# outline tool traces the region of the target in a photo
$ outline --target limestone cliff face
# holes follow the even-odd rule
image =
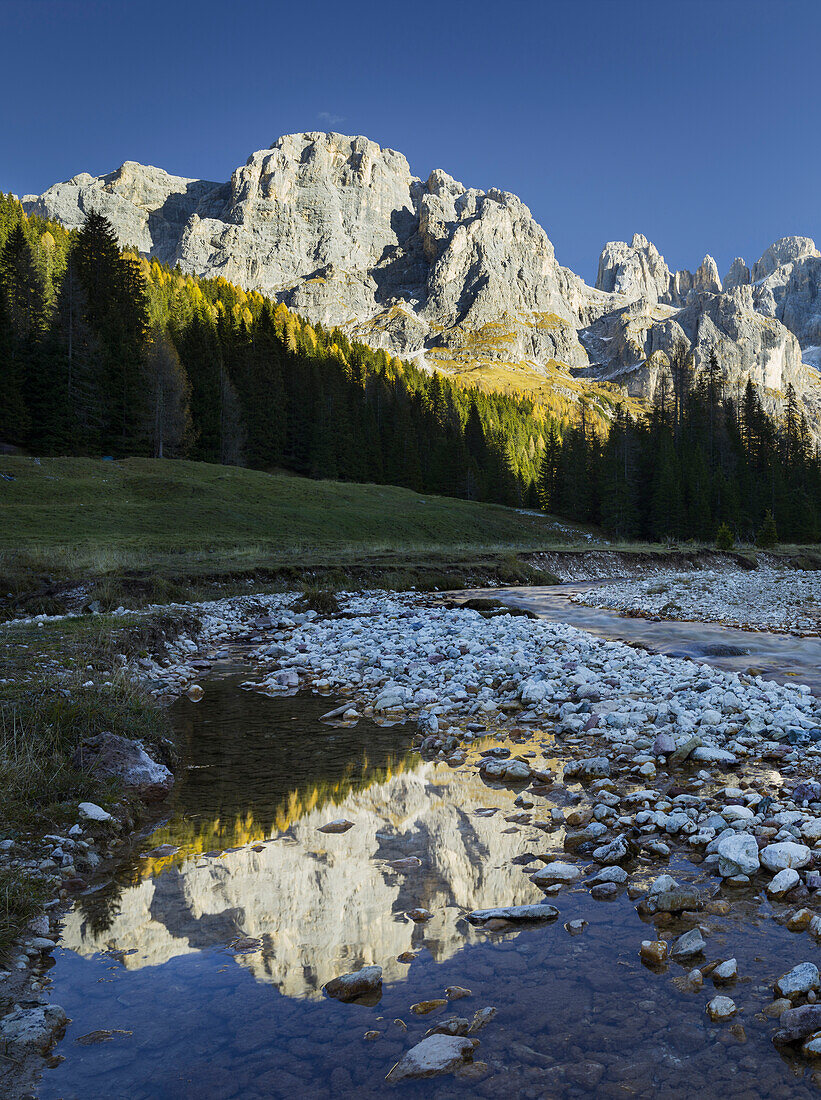
[[[106,216],[113,223],[122,245],[130,245],[167,263],[176,263],[179,238],[192,217],[210,215],[223,209],[228,192],[227,185],[173,176],[159,169],[127,161],[116,171],[99,178],[82,172],[65,183],[56,184],[40,197],[25,197],[24,204],[30,212],[60,221],[68,228],[79,228],[90,211],[94,210]]]
[[[812,364],[821,341],[821,256],[810,238],[786,237],[770,246],[751,270],[738,258],[722,283],[715,261],[708,255],[696,271],[671,271],[657,248],[640,233],[627,242],[609,242],[601,253],[595,288],[558,263],[547,235],[518,197],[504,191],[467,188],[439,169],[424,181],[413,176],[405,156],[364,138],[319,132],[287,135],[255,154],[224,184],[179,177],[131,162],[103,178],[82,174],[23,201],[28,210],[78,227],[92,208],[111,219],[122,242],[194,274],[223,277],[277,298],[304,315],[398,354],[430,353],[432,362],[447,362],[449,356],[486,364],[524,364],[537,373],[552,365],[589,378],[621,382],[637,397],[650,398],[672,339],[687,339],[699,365],[713,348],[720,352],[729,383],[750,379],[769,391],[768,402],[774,407],[787,380],[795,386],[812,417],[821,400],[818,370],[801,368],[801,346]]]
[[[671,294],[671,274],[665,261],[656,248],[644,235],[636,233],[629,244],[620,241],[607,243],[600,256],[596,286],[600,290],[623,295],[630,300],[641,298],[651,301],[668,301]]]
[[[591,360],[601,364],[588,369],[596,377],[618,383],[632,395],[653,398],[666,370],[671,354],[681,345],[692,349],[696,374],[708,366],[711,354],[717,355],[727,387],[742,389],[750,379],[760,389],[764,405],[775,412],[788,385],[804,396],[806,413],[814,425],[821,424],[818,399],[821,394],[816,372],[802,362],[802,350],[797,339],[783,324],[754,310],[752,288],[745,284],[725,293],[690,290],[685,307],[677,309],[640,298],[609,314],[585,332],[584,337]]]

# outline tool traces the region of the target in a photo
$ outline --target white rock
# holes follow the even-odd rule
[[[78,804],[78,811],[83,818],[99,822],[108,822],[114,820],[112,815],[94,803],[86,802]]]
[[[468,1060],[472,1059],[473,1043],[468,1037],[434,1034],[423,1040],[409,1050],[405,1054],[393,1067],[388,1074],[386,1080],[393,1082],[409,1078],[424,1078],[451,1072]]]
[[[671,957],[679,959],[688,959],[700,954],[705,950],[706,944],[699,928],[694,928],[680,936],[673,945],[671,952]]]
[[[795,842],[785,841],[778,843],[770,844],[763,849],[760,857],[762,865],[773,871],[779,871],[785,868],[802,868],[812,860],[811,850],[806,846]]]
[[[778,872],[767,886],[767,893],[771,896],[779,898],[788,892],[800,883],[800,876],[794,868],[790,867],[786,867]]]
[[[624,884],[628,878],[628,873],[621,867],[615,865],[610,867],[604,867],[597,871],[588,881],[588,885],[611,882],[620,885]]]
[[[819,990],[819,969],[814,963],[804,962],[796,966],[779,978],[775,984],[775,990],[778,995],[792,999],[797,996]]]
[[[724,808],[722,815],[726,821],[733,822],[743,820],[750,820],[755,816],[752,810],[748,806],[732,805]]]
[[[738,976],[737,960],[733,957],[719,964],[714,970],[712,975],[716,983],[729,982],[735,980]]]
[[[573,883],[582,877],[582,871],[578,866],[560,861],[554,861],[549,863],[535,873],[531,878],[531,882],[539,886],[557,883]]]
[[[737,1008],[734,1002],[729,998],[725,996],[716,996],[707,1004],[707,1012],[711,1019],[715,1022],[723,1021],[732,1017],[736,1014]]]
[[[723,837],[718,841],[717,848],[719,859],[719,872],[721,876],[727,878],[739,875],[751,875],[757,872],[760,866],[758,846],[754,837],[748,834],[741,833]]]

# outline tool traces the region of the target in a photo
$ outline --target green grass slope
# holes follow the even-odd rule
[[[137,572],[181,580],[273,570],[287,582],[315,567],[360,570],[352,580],[366,584],[369,570],[412,570],[387,581],[390,587],[416,582],[413,570],[485,562],[553,544],[569,530],[545,517],[502,507],[416,493],[396,487],[328,482],[203,463],[135,458],[114,462],[91,459],[40,459],[0,456],[0,589],[28,593],[46,581],[112,577]],[[332,576],[331,583],[345,583],[345,576]]]
[[[40,459],[0,457],[0,549],[68,546],[101,549],[107,547],[151,552],[184,551],[258,543],[280,552],[319,551],[349,546],[366,547],[539,545],[552,528],[549,519],[496,506],[420,494],[394,487],[318,481],[239,468],[183,461],[132,459],[114,462],[87,459]]]

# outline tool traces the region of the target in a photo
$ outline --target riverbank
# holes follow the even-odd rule
[[[181,607],[172,615],[98,616],[8,624],[0,630],[0,777],[4,789],[0,807],[0,1026],[0,1091],[9,1098],[25,1094],[65,1022],[59,1007],[50,1006],[46,995],[47,973],[59,934],[61,913],[115,855],[135,827],[150,816],[146,775],[169,785],[176,758],[166,713],[158,707],[133,670],[148,651],[160,658],[181,630],[196,630],[197,620]]]

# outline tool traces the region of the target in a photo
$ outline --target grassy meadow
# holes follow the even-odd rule
[[[39,591],[45,612],[56,584],[89,582],[105,606],[120,597],[138,603],[141,589],[147,599],[182,599],[195,589],[255,575],[259,581],[290,586],[301,583],[313,568],[327,584],[367,583],[387,587],[444,585],[487,570],[513,582],[529,579],[530,571],[516,563],[516,553],[541,549],[567,536],[568,528],[547,517],[497,506],[416,493],[396,487],[309,480],[287,475],[193,462],[134,459],[113,462],[90,459],[37,459],[0,456],[0,596],[33,598]]]

